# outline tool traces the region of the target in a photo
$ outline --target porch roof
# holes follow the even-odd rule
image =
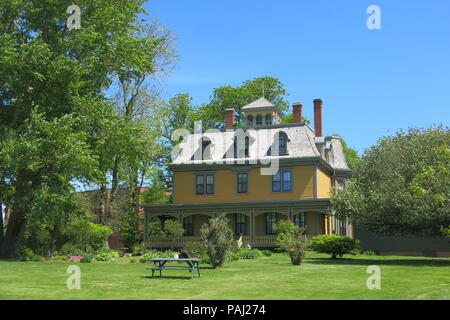
[[[147,205],[143,205],[145,211],[150,213],[153,211],[165,210],[200,209],[205,209],[209,208],[213,209],[228,208],[278,208],[285,207],[308,208],[325,208],[330,206],[330,199],[306,199],[304,200],[280,200],[241,202],[219,202],[197,203],[184,203]]]

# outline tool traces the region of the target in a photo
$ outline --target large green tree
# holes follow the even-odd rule
[[[442,235],[442,230],[450,227],[450,129],[440,126],[435,128],[425,129],[411,129],[407,132],[400,131],[397,135],[380,139],[378,144],[368,149],[357,163],[354,169],[354,175],[344,190],[337,191],[332,201],[332,205],[338,217],[349,219],[356,224],[364,226],[370,231],[382,235],[423,235],[438,236]]]
[[[33,218],[45,213],[41,204],[51,202],[53,207],[66,205],[66,195],[73,190],[73,181],[95,181],[102,178],[102,171],[98,168],[110,166],[102,152],[121,146],[126,147],[123,141],[128,139],[130,146],[137,131],[142,132],[140,126],[127,126],[115,112],[113,104],[107,99],[107,92],[115,76],[124,83],[138,79],[143,75],[156,71],[155,52],[159,47],[160,39],[140,36],[145,28],[140,19],[145,12],[142,8],[143,0],[114,1],[104,0],[75,0],[70,3],[81,7],[81,29],[69,31],[66,25],[68,3],[64,0],[0,0],[0,98],[0,198],[12,209],[5,236],[0,244],[0,257],[13,257],[21,242],[26,226]]]

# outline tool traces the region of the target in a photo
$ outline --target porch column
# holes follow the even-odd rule
[[[250,222],[251,220],[250,227],[251,227],[250,234],[251,243],[253,244],[255,240],[255,229],[256,231],[255,224],[255,213],[253,212],[251,212],[250,217]]]
[[[325,235],[328,235],[329,233],[328,228],[329,226],[329,222],[328,215],[324,215],[324,223],[325,231]]]

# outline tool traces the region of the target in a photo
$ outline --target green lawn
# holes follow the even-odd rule
[[[220,269],[203,269],[201,278],[189,279],[190,274],[186,271],[166,271],[167,278],[148,278],[148,271],[144,270],[145,265],[129,262],[130,258],[119,258],[112,262],[99,262],[87,264],[78,264],[81,269],[81,290],[70,290],[66,288],[66,268],[74,263],[68,262],[22,262],[0,261],[0,299],[450,299],[450,259],[388,256],[347,256],[334,262],[325,255],[309,252],[301,267],[291,265],[288,256],[279,254],[254,260],[242,260],[230,263]],[[381,269],[381,290],[369,290],[366,286],[368,265],[378,265]]]

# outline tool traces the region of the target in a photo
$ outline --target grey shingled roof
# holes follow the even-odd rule
[[[263,97],[262,97],[257,100],[241,108],[242,111],[255,111],[260,110],[275,109],[276,107],[275,105]]]
[[[322,157],[332,168],[346,171],[349,170],[345,158],[340,140],[336,137],[328,137],[316,138],[314,131],[304,123],[295,123],[289,124],[243,128],[250,138],[249,157],[244,159],[248,161],[268,161],[276,157],[287,159],[303,159],[318,158]],[[211,164],[221,162],[226,165],[228,160],[224,158],[225,153],[233,147],[236,129],[231,129],[227,130],[216,130],[212,132],[190,134],[180,146],[182,150],[170,166],[185,165]],[[276,135],[283,131],[288,137],[288,155],[279,156],[271,155],[266,155],[273,142]],[[211,151],[209,160],[194,160],[193,157],[196,152],[199,152],[202,137],[207,137],[211,142]],[[318,146],[323,144],[326,152],[320,153]]]

